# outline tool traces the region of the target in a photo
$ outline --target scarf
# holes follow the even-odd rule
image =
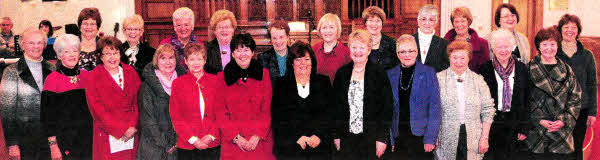
[[[173,72],[171,76],[171,80],[169,81],[164,77],[168,75],[162,75],[158,69],[156,71],[155,69],[155,74],[156,74],[161,84],[161,85],[166,93],[170,96],[171,94],[171,88],[173,80],[177,78],[177,76],[178,76],[176,71]]]
[[[494,55],[494,59],[492,62],[496,72],[501,78],[503,82],[503,94],[502,96],[503,104],[498,104],[503,106],[502,109],[503,112],[507,112],[509,111],[511,107],[512,95],[510,85],[509,77],[512,73],[515,65],[515,60],[511,57],[508,62],[507,68],[503,68],[501,64],[500,64],[495,56]]]

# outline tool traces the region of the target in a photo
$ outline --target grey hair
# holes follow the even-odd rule
[[[62,52],[65,48],[71,47],[75,47],[78,49],[80,49],[80,41],[78,37],[72,34],[64,34],[66,35],[59,36],[55,41],[54,46],[53,46],[58,58],[60,59]]]
[[[191,19],[192,24],[194,24],[195,18],[194,12],[191,9],[187,7],[181,7],[174,11],[172,16],[173,24],[175,25],[176,20],[187,19]]]
[[[11,22],[12,24],[12,21],[10,17],[2,17],[2,20],[6,20]]]
[[[28,37],[32,35],[37,34],[41,35],[42,39],[42,41],[44,44],[43,46],[45,47],[47,44],[48,38],[46,33],[36,28],[27,28],[22,34],[22,39],[19,43],[20,46],[25,46],[25,43],[27,43]]]
[[[435,15],[436,19],[437,22],[439,14],[438,12],[438,8],[436,6],[432,5],[426,5],[424,6],[419,10],[418,15],[418,19],[419,19],[424,16],[424,15],[428,13],[433,14]]]
[[[490,37],[490,41],[491,47],[494,47],[497,42],[502,41],[510,41],[513,46],[516,45],[516,41],[512,32],[506,29],[501,28],[497,30],[492,32]]]

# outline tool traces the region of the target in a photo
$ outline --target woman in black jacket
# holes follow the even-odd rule
[[[386,73],[380,66],[368,60],[369,52],[372,46],[371,40],[371,36],[366,30],[357,30],[350,34],[349,39],[349,47],[351,51],[350,55],[353,62],[343,66],[337,71],[334,82],[334,94],[336,112],[330,115],[335,117],[335,129],[333,137],[335,145],[338,151],[336,158],[345,160],[352,159],[376,159],[382,155],[387,147],[388,140],[393,110],[393,106],[392,91],[390,87],[390,83]]]
[[[479,71],[489,88],[491,96],[494,100],[495,104],[496,114],[489,133],[489,151],[485,155],[485,159],[506,159],[522,157],[524,155],[518,155],[519,151],[526,148],[521,141],[527,138],[526,133],[528,130],[528,124],[529,114],[527,97],[529,94],[529,88],[528,83],[530,82],[529,71],[526,65],[512,55],[512,49],[517,45],[511,32],[503,29],[499,29],[491,34],[490,40],[493,54],[493,58],[480,66]]]
[[[301,42],[296,42],[290,49],[290,59],[287,63],[289,70],[287,75],[275,83],[273,94],[273,99],[271,104],[272,124],[275,144],[273,151],[277,159],[328,159],[331,146],[329,135],[328,119],[329,115],[327,111],[330,103],[329,96],[332,88],[328,77],[316,73],[316,69],[317,64],[314,52],[308,44]]]

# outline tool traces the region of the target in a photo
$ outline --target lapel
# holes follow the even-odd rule
[[[421,92],[422,83],[426,83],[427,79],[425,79],[425,67],[421,62],[417,61],[415,64],[414,76],[413,79],[411,92],[410,96],[410,100],[409,105],[410,103],[411,113],[413,108],[418,105],[417,103],[417,99],[420,98],[425,98],[420,96],[424,95]]]
[[[214,63],[216,66],[218,70],[222,70],[220,69],[224,67],[222,66],[227,64],[221,64],[222,62],[220,47],[216,38],[215,39],[209,42],[209,45],[213,46],[212,49],[212,53],[216,53],[213,58],[214,58]],[[234,58],[230,59],[233,60],[233,59]],[[210,54],[210,51],[209,52]]]
[[[420,53],[421,53],[420,45],[419,43],[419,39],[418,32],[414,34],[413,33],[413,37],[415,37],[415,40],[418,51],[417,58],[416,60],[419,61],[421,61],[421,57],[422,58]]]
[[[121,89],[119,85],[117,83],[112,77],[112,76],[104,66],[103,64],[101,65],[99,65],[95,68],[100,68],[102,72],[101,77],[105,80],[103,81],[111,83],[106,87],[110,87],[113,91],[113,93],[125,94],[124,93],[124,92],[128,87],[128,77],[124,67],[122,65],[123,71],[123,89]],[[123,65],[123,63],[120,64]]]
[[[25,61],[25,57],[21,57],[19,61],[17,63],[17,69],[20,73],[19,72],[19,77],[28,85],[35,89],[35,90],[39,92],[39,87],[35,81],[32,74]]]
[[[439,45],[440,38],[436,37],[438,36],[433,35],[429,48],[427,51],[428,51],[425,61],[425,64],[431,63],[430,62],[433,57],[431,57],[435,55],[431,54],[432,52],[438,49],[438,45]]]

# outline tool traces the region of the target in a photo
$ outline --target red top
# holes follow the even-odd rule
[[[71,83],[71,78],[63,74],[56,72],[58,71],[53,71],[52,73],[48,75],[44,83],[43,90],[46,90],[56,92],[63,92],[71,90],[76,89],[84,88],[83,81],[88,75],[90,73],[87,71],[82,69],[81,68],[80,73],[77,77],[77,81],[74,82],[76,83]]]
[[[86,93],[89,107],[94,119],[94,131],[93,158],[102,160],[112,159],[110,152],[110,146],[107,135],[111,135],[118,139],[121,138],[129,127],[134,127],[139,130],[138,123],[139,117],[137,97],[138,99],[138,92],[141,82],[134,68],[126,64],[121,63],[123,69],[124,85],[124,89],[121,89],[117,83],[113,79],[109,72],[105,69],[104,65],[99,65],[93,70],[89,74],[85,81]],[[137,146],[139,138],[137,133],[135,139],[134,150],[121,151],[129,153],[126,155],[134,157],[137,152]]]
[[[200,88],[196,83],[197,78],[192,73],[188,73],[174,80],[172,86],[172,90],[170,100],[170,113],[174,128],[177,134],[177,145],[179,148],[192,150],[196,148],[187,141],[194,136],[201,140],[207,134],[211,135],[215,138],[215,142],[208,144],[210,148],[220,145],[220,139],[219,126],[216,122],[216,113],[215,109],[220,109],[224,108],[218,95],[218,91],[222,91],[222,83],[219,83],[216,75],[206,73],[199,79]],[[205,106],[203,119],[200,111],[199,88],[202,93]]]
[[[221,91],[223,94],[222,98],[226,106],[219,115],[222,126],[222,145],[221,160],[241,159],[245,160],[251,157],[251,159],[270,160],[276,159],[272,153],[273,143],[273,139],[271,129],[271,106],[272,92],[271,83],[269,75],[269,70],[263,69],[262,81],[257,80],[250,78],[245,82],[239,80],[230,86],[227,86]],[[231,142],[238,134],[249,140],[254,135],[258,136],[262,139],[254,151],[244,152],[236,145]],[[224,71],[218,73],[219,82],[225,85]]]
[[[325,75],[329,77],[332,84],[334,79],[337,71],[341,66],[350,62],[351,61],[350,54],[350,49],[344,45],[340,40],[337,45],[333,50],[333,52],[326,54],[323,47],[324,42],[320,42],[316,44],[312,47],[315,53],[317,61],[317,73]]]

